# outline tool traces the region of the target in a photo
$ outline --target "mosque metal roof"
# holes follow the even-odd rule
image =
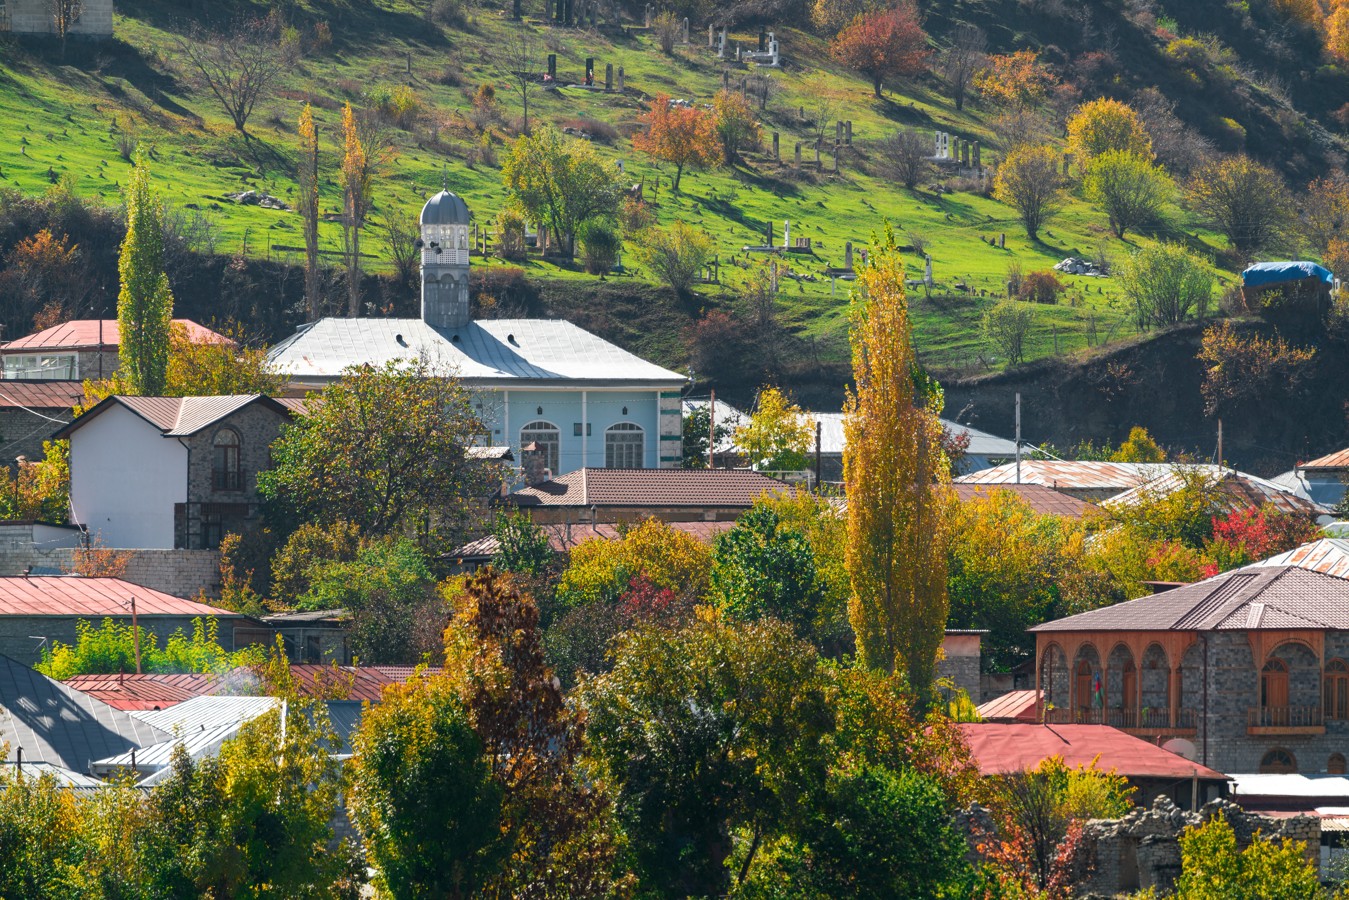
[[[458,196],[446,190],[442,190],[427,201],[420,215],[420,225],[467,225],[470,221],[470,213],[464,201]]]
[[[676,388],[688,381],[685,376],[648,362],[565,320],[509,319],[475,321],[458,328],[439,328],[411,318],[326,318],[305,327],[270,350],[271,365],[296,381],[323,383],[337,379],[349,366],[365,364],[380,366],[395,361],[423,358],[469,384],[495,387],[547,385],[563,381],[579,385]]]

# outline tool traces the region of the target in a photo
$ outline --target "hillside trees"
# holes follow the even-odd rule
[[[1025,146],[1009,152],[998,169],[994,184],[995,198],[1016,208],[1028,238],[1036,240],[1040,229],[1061,208],[1064,199],[1062,178],[1059,172],[1057,151],[1051,146]]]
[[[1293,218],[1293,200],[1281,177],[1271,169],[1243,155],[1210,161],[1196,169],[1186,189],[1190,205],[1227,239],[1232,248],[1246,260],[1258,251],[1280,244]]]
[[[150,189],[148,168],[140,157],[133,168],[125,195],[127,227],[118,265],[121,287],[118,299],[119,353],[120,369],[129,393],[150,396],[162,394],[167,377],[173,298],[164,268],[163,205]]]
[[[696,106],[677,106],[667,94],[658,94],[652,101],[648,111],[638,116],[638,122],[646,126],[646,130],[633,136],[634,147],[674,166],[675,170],[672,187],[675,192],[679,191],[683,171],[687,167],[699,168],[716,165],[719,161],[716,122],[713,114]]]
[[[298,125],[299,151],[296,174],[297,186],[296,208],[301,218],[305,244],[305,302],[310,321],[317,321],[320,316],[319,243],[319,152],[318,135],[310,104],[306,103],[302,110]]]
[[[1070,150],[1084,166],[1099,156],[1112,151],[1126,153],[1148,160],[1152,159],[1151,139],[1138,113],[1126,104],[1112,99],[1101,98],[1081,105],[1067,122],[1068,145]]]
[[[1034,314],[1029,304],[1008,299],[1001,301],[986,311],[982,317],[981,324],[984,338],[1003,354],[1009,367],[1025,361],[1025,342],[1033,324]]]
[[[515,205],[533,220],[546,225],[556,238],[562,254],[570,259],[575,254],[575,238],[580,225],[592,219],[609,219],[617,213],[619,198],[616,170],[599,156],[588,142],[566,141],[556,129],[548,127],[520,137],[513,145],[502,164],[502,179]]]
[[[842,64],[857,71],[872,82],[875,97],[880,100],[885,80],[893,78],[914,76],[927,71],[929,60],[928,39],[920,24],[918,9],[910,2],[905,2],[885,11],[860,13],[831,43],[831,54]]]
[[[342,122],[343,153],[338,180],[344,199],[343,225],[344,249],[347,265],[348,315],[353,318],[359,315],[361,294],[360,275],[360,245],[361,233],[373,200],[373,179],[376,159],[366,147],[367,132],[364,136],[349,102],[343,109]]]
[[[724,89],[716,94],[713,101],[715,131],[721,143],[724,164],[731,165],[738,163],[741,149],[752,149],[758,146],[761,138],[761,128],[748,99],[740,93]]]
[[[1090,159],[1084,184],[1086,196],[1105,211],[1111,227],[1117,238],[1123,239],[1126,231],[1154,222],[1160,217],[1172,193],[1172,185],[1165,172],[1142,155],[1126,150],[1108,150]]]
[[[258,102],[265,97],[286,70],[286,55],[281,51],[275,20],[268,18],[241,18],[234,21],[227,30],[217,32],[195,29],[191,34],[178,39],[177,48],[202,83],[229,117],[238,132],[248,139],[247,124]]]
[[[854,587],[849,612],[863,665],[886,672],[903,671],[921,704],[933,681],[937,651],[943,638],[948,608],[946,589],[946,553],[947,529],[942,485],[951,477],[941,447],[942,429],[935,409],[918,402],[914,379],[915,362],[901,262],[890,233],[886,246],[878,247],[866,269],[859,274],[860,298],[856,303],[851,338],[856,388],[846,400],[844,472],[848,497],[848,565]]]
[[[1207,263],[1178,243],[1161,242],[1149,245],[1127,257],[1118,267],[1117,272],[1126,296],[1133,302],[1135,323],[1139,329],[1156,326],[1163,327],[1181,323],[1194,314],[1203,319],[1207,313],[1213,287],[1213,274]]]
[[[952,33],[950,43],[941,54],[940,71],[947,83],[957,110],[962,110],[967,93],[977,73],[984,65],[986,57],[987,37],[982,29],[972,24],[962,23],[956,27]]]
[[[885,139],[881,147],[881,152],[888,165],[898,179],[906,188],[913,189],[932,169],[933,165],[930,159],[932,151],[932,142],[929,135],[919,131],[910,129],[901,129]]]
[[[976,73],[973,80],[974,85],[987,100],[995,106],[1011,110],[1026,109],[1041,103],[1056,80],[1047,67],[1040,61],[1037,53],[1032,50],[1022,50],[1014,53],[987,57],[985,66]]]
[[[667,228],[652,226],[644,229],[633,251],[639,263],[649,270],[657,279],[671,288],[680,299],[686,299],[713,255],[714,243],[708,235],[677,219]]]
[[[1244,336],[1226,319],[1205,330],[1198,358],[1204,367],[1204,380],[1201,387],[1207,413],[1218,417],[1245,407],[1249,412],[1254,401],[1287,396],[1299,384],[1316,352],[1314,348],[1295,348],[1281,337],[1264,338],[1258,335]]]

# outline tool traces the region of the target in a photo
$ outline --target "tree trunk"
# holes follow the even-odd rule
[[[681,163],[676,166],[676,174],[673,181],[672,190],[674,193],[678,193],[680,182],[682,175],[683,164]]]
[[[878,76],[873,80],[874,92],[875,99],[881,99],[882,95],[883,79]]]
[[[965,91],[962,87],[955,91],[954,97],[955,107],[957,111],[962,111],[965,97]]]
[[[349,298],[349,317],[356,318],[359,314],[361,292],[360,279],[360,228],[353,223],[351,229],[350,251],[351,255],[349,262],[348,278]]]

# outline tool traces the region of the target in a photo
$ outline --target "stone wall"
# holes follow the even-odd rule
[[[127,569],[123,577],[129,582],[190,600],[203,593],[210,600],[220,596],[219,552],[215,550],[165,550],[137,549],[118,551],[128,556]],[[27,523],[0,523],[0,576],[22,575],[29,568],[59,572],[74,571],[74,552],[79,543],[79,533],[74,529]]]
[[[60,419],[68,423],[74,418],[71,409],[55,409],[43,408],[36,411],[42,415],[37,415],[25,409],[9,406],[0,409],[0,456],[0,464],[14,468],[17,457],[22,456],[33,462],[44,459],[43,442],[62,426],[49,420]]]
[[[975,704],[980,703],[981,635],[948,632],[944,638],[942,647],[943,655],[937,664],[938,677],[951,679],[956,687],[964,690]]]
[[[1093,820],[1085,824],[1082,844],[1074,863],[1073,889],[1078,897],[1112,897],[1120,893],[1155,887],[1160,894],[1170,892],[1181,870],[1180,835],[1186,828],[1204,823],[1217,816],[1224,816],[1231,825],[1241,848],[1249,846],[1259,832],[1260,838],[1275,840],[1286,838],[1304,843],[1310,860],[1318,862],[1320,850],[1320,821],[1311,815],[1277,819],[1246,812],[1229,801],[1220,799],[1204,805],[1198,813],[1185,813],[1164,796],[1157,798],[1150,809],[1136,809],[1123,818],[1114,820]]]
[[[7,13],[9,29],[14,33],[27,34],[51,34],[53,29],[48,0],[6,0],[3,6]],[[83,10],[71,29],[72,36],[107,37],[113,35],[113,0],[83,0]]]
[[[229,532],[243,533],[256,525],[260,507],[257,489],[257,474],[271,466],[270,447],[289,418],[263,403],[252,403],[220,422],[183,440],[188,448],[188,503],[181,516],[176,516],[176,545],[192,549],[216,549],[220,537]],[[238,438],[241,481],[237,490],[217,490],[213,481],[214,443],[216,436],[231,430]],[[208,528],[204,522],[207,511],[217,518],[215,528]]]

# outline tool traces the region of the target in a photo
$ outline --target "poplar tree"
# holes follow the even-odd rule
[[[343,112],[342,125],[344,148],[343,158],[339,175],[345,202],[343,222],[348,272],[349,316],[354,318],[359,314],[360,294],[360,236],[370,204],[372,180],[369,159],[351,106],[347,103]]]
[[[929,391],[925,399],[916,398],[915,363],[902,269],[892,230],[887,226],[885,240],[858,278],[851,335],[855,388],[849,391],[845,407],[844,475],[848,500],[847,563],[852,585],[849,614],[863,665],[887,672],[904,671],[920,706],[927,700],[948,615],[946,498],[949,469],[941,444],[939,391]]]
[[[306,257],[305,280],[305,292],[308,314],[311,321],[316,321],[319,317],[320,308],[318,259],[319,243],[318,137],[310,104],[306,103],[302,111],[299,122],[300,155],[297,173],[298,189],[297,207],[303,221]]]
[[[118,266],[121,286],[118,301],[119,351],[120,375],[128,392],[136,395],[151,396],[162,394],[166,384],[172,321],[173,298],[164,268],[163,205],[150,189],[148,168],[138,156],[126,192],[126,234],[121,248]]]

